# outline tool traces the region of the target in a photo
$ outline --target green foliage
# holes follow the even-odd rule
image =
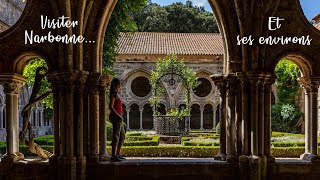
[[[41,59],[34,59],[30,61],[24,69],[23,72],[23,76],[27,77],[27,84],[29,84],[29,86],[33,86],[34,82],[35,82],[36,70],[39,67],[43,67],[48,68],[46,63],[45,60]],[[53,98],[52,94],[42,100],[42,102],[45,108],[44,111],[44,118],[50,119],[53,115],[53,110],[52,112],[53,106]],[[41,82],[41,86],[40,88],[39,95],[41,95],[50,90],[50,84],[47,78],[45,77]]]
[[[186,4],[179,2],[166,6],[161,6],[155,3],[151,3],[150,0],[147,5],[140,11],[133,13],[133,18],[137,25],[138,31],[143,32],[166,32],[189,33],[211,33],[218,32],[218,26],[214,14],[210,12],[205,11],[203,7],[199,7],[193,6],[192,1],[187,1]]]
[[[105,39],[103,49],[103,74],[109,74],[114,75],[113,69],[117,53],[116,49],[118,45],[117,46],[117,41],[121,32],[132,32],[137,31],[137,27],[131,16],[132,13],[139,11],[144,7],[147,2],[146,0],[118,0],[114,10],[111,16],[105,33]]]
[[[187,109],[180,112],[185,115],[186,110],[189,114],[189,106],[191,98],[191,92],[199,85],[199,81],[197,79],[196,73],[192,71],[192,69],[186,66],[182,60],[178,61],[176,55],[168,55],[163,59],[159,59],[156,64],[156,71],[152,71],[150,79],[150,84],[152,88],[152,97],[149,99],[152,106],[156,107],[156,113],[154,114],[157,114],[157,110],[159,106],[161,93],[164,91],[160,84],[161,79],[166,75],[167,75],[173,72],[181,78],[182,80],[183,85],[186,91],[186,100],[185,102]]]
[[[216,130],[217,134],[220,134],[220,121],[216,126]]]
[[[159,141],[160,137],[159,136],[155,136],[150,139],[152,140],[145,140],[147,139],[141,140],[133,140],[135,141],[128,140],[126,139],[123,145],[124,146],[157,146],[159,145]],[[111,146],[111,141],[107,141],[107,145]],[[143,138],[145,137],[140,137]]]
[[[219,151],[219,147],[209,146],[143,146],[128,146],[122,148],[122,152],[124,156],[133,157],[193,157],[197,158],[206,157],[212,157],[218,153]],[[112,148],[108,147],[108,153],[111,153],[111,149]]]
[[[297,79],[301,73],[298,67],[293,62],[284,59],[280,61],[277,65],[275,69],[275,73],[277,77],[276,85],[278,90],[278,100],[275,105],[272,106],[272,129],[275,131],[279,131],[297,133],[299,131],[296,125],[299,119],[302,115],[296,103],[296,99],[298,95],[297,90],[298,92],[299,86]]]

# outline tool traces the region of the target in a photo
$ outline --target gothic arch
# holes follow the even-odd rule
[[[276,66],[280,60],[284,58],[289,60],[293,62],[298,66],[302,73],[303,78],[304,77],[308,77],[312,76],[317,72],[316,68],[315,70],[312,63],[313,61],[312,57],[309,52],[302,49],[292,48],[285,48],[287,49],[282,49],[276,52],[273,56],[273,57],[269,62],[269,64],[265,67],[268,67],[268,73],[269,71],[272,75],[274,71]]]

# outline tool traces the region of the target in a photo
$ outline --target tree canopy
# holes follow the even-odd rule
[[[278,90],[277,94],[278,100],[274,106],[273,104],[272,111],[272,129],[276,131],[281,131],[294,133],[298,133],[297,124],[299,119],[302,115],[297,104],[297,98],[300,94],[298,92],[299,88],[299,84],[297,80],[301,73],[297,65],[292,62],[285,59],[280,61],[277,65],[275,69],[275,75],[277,76],[276,85]]]
[[[165,32],[188,33],[215,33],[219,32],[217,23],[214,14],[205,10],[204,7],[193,6],[193,3],[189,0],[184,4],[180,2],[174,3],[170,5],[165,6],[161,6],[155,3],[153,3],[149,0],[147,5],[140,11],[133,12],[132,15],[134,20],[137,25],[138,31],[143,32]]]

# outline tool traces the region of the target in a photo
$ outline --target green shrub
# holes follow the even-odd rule
[[[305,143],[303,142],[273,142],[272,145],[274,147],[305,147]]]
[[[134,141],[127,141],[126,139],[123,145],[124,146],[157,146],[159,145],[159,141],[160,137],[159,136],[155,136],[150,140]],[[111,145],[111,141],[107,141],[107,145],[111,146],[109,145]]]
[[[305,152],[305,148],[303,147],[273,147],[275,148],[271,148],[271,154],[275,157],[291,158],[295,157],[296,158],[301,157],[299,156]]]
[[[39,145],[47,145],[47,141],[51,139],[33,139],[35,140],[33,141]]]
[[[220,134],[220,121],[216,126],[216,133],[219,134]]]
[[[142,132],[129,132],[125,135],[128,136],[141,136],[142,134]]]
[[[128,141],[141,141],[148,140],[152,140],[152,137],[142,136],[127,136],[126,139]]]
[[[124,156],[133,157],[193,157],[197,158],[204,157],[214,157],[214,155],[218,154],[219,150],[219,147],[209,146],[150,146],[146,147],[132,146],[122,147],[122,152]],[[108,147],[108,152],[111,153],[111,149],[112,148]]]
[[[113,128],[112,123],[110,121],[106,121],[106,126],[107,136],[107,140],[112,140],[112,136]]]

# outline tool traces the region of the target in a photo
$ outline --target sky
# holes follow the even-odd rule
[[[301,5],[308,20],[312,20],[313,17],[320,13],[320,0],[300,0]],[[207,0],[192,0],[193,4],[197,6],[204,6],[206,10],[212,12],[212,10]],[[166,5],[171,4],[175,2],[181,2],[185,3],[187,1],[185,0],[153,0],[151,1],[161,5]]]

